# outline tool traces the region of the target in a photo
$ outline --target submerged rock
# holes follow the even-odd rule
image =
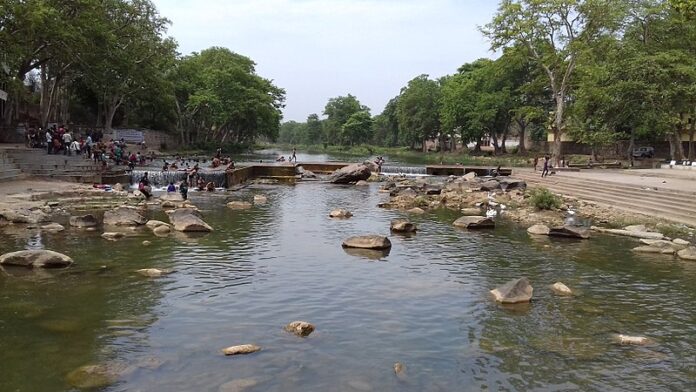
[[[616,342],[620,344],[637,345],[645,345],[651,343],[651,341],[649,338],[641,336],[632,336],[621,334],[617,334],[613,337]]]
[[[153,229],[153,233],[158,236],[164,236],[168,235],[171,231],[171,229],[169,225],[162,225],[158,226]]]
[[[406,369],[405,365],[400,362],[396,362],[395,364],[394,362],[393,368],[394,372],[397,377],[401,377],[405,376],[406,370]]]
[[[334,218],[339,218],[344,219],[352,217],[353,215],[351,212],[345,209],[334,209],[329,213],[329,217]]]
[[[369,182],[364,180],[359,180],[361,181],[356,182],[355,186],[362,187],[369,186]]]
[[[329,182],[336,184],[347,184],[357,182],[361,180],[367,180],[371,175],[372,171],[377,171],[376,165],[372,162],[366,161],[367,162],[352,164],[344,167],[335,171],[331,175],[329,178]]]
[[[413,223],[406,219],[399,218],[391,221],[390,228],[391,232],[404,233],[413,233],[417,231],[417,226]]]
[[[527,229],[527,233],[534,235],[549,235],[550,229],[548,226],[541,224],[535,224]]]
[[[381,236],[377,235],[366,235],[362,236],[357,236],[351,237],[343,241],[342,246],[345,248],[352,248],[367,249],[378,250],[387,249],[391,248],[391,244],[390,240],[386,237]]]
[[[142,240],[142,245],[144,246],[148,246],[152,244],[151,241],[145,240],[143,242]]]
[[[96,389],[108,386],[116,382],[120,376],[128,372],[129,368],[124,364],[99,364],[97,365],[88,365],[82,366],[74,370],[67,374],[66,381],[72,386],[81,389]]]
[[[495,227],[495,221],[491,218],[480,216],[463,216],[454,221],[453,225],[457,227],[469,229],[491,229]]]
[[[572,295],[573,293],[571,289],[563,283],[561,282],[555,282],[551,287],[552,291],[555,293],[559,295],[566,295],[564,296]]]
[[[262,195],[255,195],[253,199],[254,204],[265,204],[268,200],[266,196]]]
[[[533,289],[527,277],[512,280],[501,286],[489,292],[493,295],[496,301],[505,304],[510,304],[530,302],[533,294]]]
[[[293,321],[284,327],[284,331],[290,332],[296,335],[301,337],[305,337],[311,334],[315,329],[314,325],[308,322],[302,321]]]
[[[143,225],[148,221],[145,217],[141,215],[137,208],[121,206],[104,213],[104,225],[129,226],[134,226]]]
[[[219,387],[218,392],[242,392],[247,389],[255,386],[259,383],[253,379],[236,379],[223,384]]]
[[[136,271],[138,273],[144,276],[150,277],[151,278],[155,278],[160,277],[163,275],[168,274],[172,272],[171,270],[164,270],[153,268],[148,268],[146,269],[140,269]]]
[[[6,265],[19,266],[31,268],[58,268],[67,267],[74,263],[73,261],[69,256],[56,252],[48,250],[24,250],[7,253],[0,256],[0,265]]]
[[[252,208],[252,204],[248,202],[244,201],[231,201],[227,203],[227,207],[231,209],[241,210],[242,209],[248,209]]]
[[[41,229],[46,231],[57,232],[64,231],[65,229],[65,227],[57,223],[51,223],[40,227],[42,228]]]
[[[157,220],[148,220],[145,225],[146,225],[146,227],[152,230],[153,230],[157,227],[162,226],[169,226],[169,224],[165,222]]]
[[[100,236],[105,239],[114,241],[118,239],[122,238],[126,235],[124,233],[116,232],[105,232]]]
[[[582,239],[587,239],[590,237],[589,230],[583,227],[571,226],[562,226],[558,227],[550,228],[548,235],[555,237],[575,238]]]
[[[231,346],[223,349],[222,352],[226,355],[237,355],[248,354],[256,352],[261,350],[261,347],[253,344],[244,344],[242,345]]]
[[[213,231],[212,227],[202,220],[198,211],[190,208],[184,208],[171,211],[168,215],[170,221],[173,226],[174,230],[184,232],[209,232]]]
[[[407,211],[408,213],[415,214],[424,214],[425,212],[424,210],[418,207],[415,207],[408,210]]]

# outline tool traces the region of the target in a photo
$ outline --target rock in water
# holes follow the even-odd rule
[[[78,368],[67,374],[66,379],[71,386],[81,389],[97,389],[105,387],[114,383],[118,380],[119,376],[127,371],[127,366],[123,364],[101,364],[99,365],[86,365]]]
[[[334,218],[339,218],[344,219],[352,217],[353,215],[350,211],[343,209],[335,209],[330,212],[329,217]]]
[[[527,229],[527,233],[534,235],[548,235],[551,229],[547,226],[542,224],[535,224]]]
[[[160,277],[171,272],[170,270],[164,270],[153,268],[148,268],[146,269],[140,269],[136,271],[138,273],[144,276],[155,278]]]
[[[479,208],[474,207],[470,208],[463,208],[459,211],[465,216],[482,216],[483,214],[482,210]]]
[[[696,261],[696,247],[689,247],[678,251],[677,255],[683,260]]]
[[[144,225],[147,221],[147,219],[141,215],[137,209],[132,207],[121,206],[109,211],[104,212],[104,225],[129,226],[133,226]]]
[[[189,208],[182,208],[171,211],[168,215],[170,221],[175,231],[190,232],[210,232],[214,230],[202,220],[199,214],[196,210]]]
[[[147,246],[151,245],[151,241],[146,240],[145,239],[142,243],[143,246]]]
[[[259,383],[253,379],[237,379],[228,382],[220,386],[218,392],[242,392],[247,389],[255,386]]]
[[[21,266],[31,268],[57,268],[68,267],[74,262],[69,256],[56,252],[48,250],[24,250],[3,254],[0,258],[0,265],[4,265]]]
[[[165,222],[157,220],[148,220],[146,224],[146,227],[152,230],[159,226],[168,226],[170,225]]]
[[[65,230],[65,227],[57,223],[51,223],[40,227],[42,230],[54,232],[59,232]]]
[[[573,293],[571,289],[567,286],[561,282],[555,282],[551,287],[552,291],[557,294],[560,295],[572,295]]]
[[[375,235],[366,235],[364,236],[359,236],[351,237],[345,240],[342,245],[345,248],[354,248],[367,249],[380,250],[387,249],[391,248],[391,244],[390,240],[386,237]]]
[[[158,226],[153,229],[153,233],[158,236],[164,236],[168,235],[171,231],[171,229],[169,225],[162,225]]]
[[[415,207],[408,210],[407,211],[408,213],[417,214],[424,214],[425,212],[424,210],[418,207]]]
[[[401,362],[397,362],[393,365],[394,373],[398,376],[402,376],[405,374],[406,368]]]
[[[315,329],[314,325],[308,322],[302,321],[293,321],[284,327],[285,331],[290,332],[296,335],[301,337],[305,337],[311,334]]]
[[[92,227],[96,226],[98,223],[96,218],[90,214],[80,216],[71,216],[69,219],[69,225],[81,228]]]
[[[21,224],[34,224],[47,221],[48,217],[46,213],[38,209],[17,208],[19,209],[4,209],[0,210],[0,225],[4,222],[16,223]]]
[[[690,244],[690,242],[682,239],[677,238],[671,241],[673,242],[673,243],[680,246],[688,247]]]
[[[254,204],[265,204],[267,201],[268,200],[266,196],[262,195],[255,195],[253,199]]]
[[[548,235],[550,236],[572,238],[587,239],[590,237],[589,232],[590,231],[583,227],[569,226],[563,226],[551,228]]]
[[[100,236],[103,238],[109,240],[114,241],[118,239],[123,238],[125,235],[123,233],[117,232],[105,232]]]
[[[360,187],[369,186],[369,182],[368,182],[364,180],[357,181],[355,185]]]
[[[372,162],[366,161],[367,162],[352,164],[337,170],[329,176],[329,182],[337,184],[345,184],[357,182],[361,180],[367,180],[371,175],[372,171],[377,171],[376,165]]]
[[[620,344],[641,345],[645,345],[651,342],[647,337],[639,336],[631,336],[622,334],[618,334],[614,336],[615,341]]]
[[[252,208],[252,204],[248,202],[242,201],[231,201],[227,203],[227,207],[233,209],[248,209]]]
[[[513,304],[517,303],[530,302],[533,292],[533,288],[527,278],[523,277],[518,279],[513,280],[489,292],[494,296],[496,301],[505,304]]]
[[[256,352],[262,348],[253,344],[245,344],[243,345],[239,345],[227,347],[222,350],[225,355],[235,355],[248,354]]]
[[[453,224],[454,226],[462,228],[471,229],[491,229],[495,227],[495,221],[491,218],[480,216],[464,216],[457,219]]]
[[[391,220],[390,229],[392,232],[403,233],[413,233],[417,231],[417,226],[406,219],[401,218],[397,219]]]

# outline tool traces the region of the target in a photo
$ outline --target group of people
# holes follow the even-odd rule
[[[552,173],[553,166],[548,155],[544,155],[542,163],[541,178],[545,177]],[[537,171],[540,160],[538,156],[535,156],[533,162],[533,167],[534,171]],[[566,165],[565,159],[562,156],[559,160],[559,167],[565,167]]]
[[[287,160],[287,162],[293,162],[297,163],[296,150],[296,148],[293,148],[292,153],[292,154]],[[276,162],[286,162],[286,158],[284,156],[280,156],[276,158]]]

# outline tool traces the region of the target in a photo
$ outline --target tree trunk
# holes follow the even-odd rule
[[[695,153],[694,148],[694,139],[696,135],[696,118],[692,117],[691,122],[689,134],[689,151],[688,160],[693,161],[695,157],[694,158]]]
[[[490,135],[492,139],[493,143],[494,151],[494,155],[498,155],[500,152],[500,147],[498,143],[498,140],[497,135],[495,132],[491,132]]]
[[[481,139],[479,138],[476,142],[474,148],[474,152],[481,152]]]
[[[634,167],[634,162],[633,151],[635,148],[635,129],[631,127],[630,135],[629,144],[627,152],[627,159],[628,159],[630,163],[630,167]]]
[[[564,130],[564,126],[563,115],[565,107],[565,96],[564,92],[560,92],[557,94],[555,94],[556,104],[556,111],[554,115],[554,123],[552,129],[554,138],[553,143],[552,155],[554,160],[555,166],[558,166],[560,159],[562,155],[562,135]]]
[[[519,137],[519,142],[517,152],[519,154],[525,154],[526,152],[526,146],[525,142],[526,134],[526,129],[527,125],[525,121],[520,119],[516,119],[519,129],[518,133]]]
[[[112,127],[113,119],[117,110],[122,102],[121,97],[117,96],[112,96],[105,100],[105,114],[104,127],[106,132],[112,132]]]

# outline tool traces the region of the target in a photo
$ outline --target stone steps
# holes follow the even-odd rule
[[[526,181],[531,185],[537,185],[545,187],[555,192],[593,202],[609,207],[621,209],[630,212],[659,217],[675,222],[696,226],[696,200],[694,195],[687,192],[667,190],[663,189],[656,191],[645,190],[638,186],[632,186],[624,184],[617,184],[604,181],[588,180],[573,178],[564,178],[544,179],[531,175],[520,174],[516,176]]]
[[[22,178],[22,172],[13,159],[7,155],[4,151],[0,151],[0,182],[6,181],[10,181]]]
[[[35,177],[46,178],[68,181],[89,182],[101,182],[101,167],[90,160],[88,160],[81,156],[51,155],[42,150],[32,149],[13,149],[4,151],[4,155],[13,160],[18,168],[24,173]]]

